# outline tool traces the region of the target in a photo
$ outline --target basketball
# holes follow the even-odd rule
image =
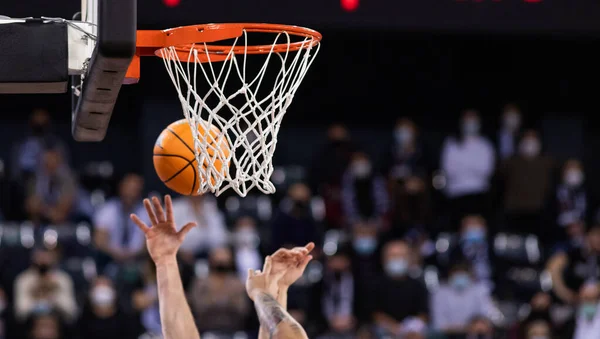
[[[161,132],[155,144],[153,154],[153,161],[156,172],[159,177],[166,186],[177,193],[184,195],[196,195],[201,181],[206,179],[198,172],[198,168],[194,150],[194,138],[189,124],[186,119],[181,119],[171,124]],[[224,158],[229,158],[230,152],[230,148],[226,138],[222,137],[217,140],[221,132],[216,126],[212,125],[210,129],[210,134],[207,138],[208,145],[215,145],[212,147],[208,146],[207,152],[210,157],[206,158],[202,167],[204,173],[210,161],[217,172],[221,173]],[[199,124],[198,129],[200,136],[204,136],[206,132],[204,127]],[[220,155],[216,154],[217,147],[221,150]],[[215,177],[211,176],[211,181],[214,185]]]

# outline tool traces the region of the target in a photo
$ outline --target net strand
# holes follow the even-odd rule
[[[320,44],[308,37],[302,39],[300,48],[296,51],[289,50],[293,38],[286,32],[277,33],[264,61],[255,76],[248,77],[248,33],[245,29],[242,35],[233,41],[224,61],[213,62],[207,44],[195,44],[191,46],[187,59],[182,61],[175,46],[164,48],[160,51],[167,71],[177,91],[184,115],[190,125],[194,141],[194,151],[197,163],[200,185],[197,193],[213,192],[218,195],[230,188],[241,196],[246,196],[251,189],[256,188],[266,194],[275,193],[275,187],[270,179],[274,169],[272,162],[283,117],[292,101],[295,93],[319,51]],[[275,85],[261,98],[267,75],[273,64],[280,67],[275,76]],[[229,89],[235,85],[230,82],[235,73],[242,86],[234,91]],[[244,43],[243,55],[235,55],[234,50],[238,43]],[[288,45],[284,52],[275,52],[275,45]],[[203,85],[209,86],[202,96],[198,93]],[[210,105],[210,98],[216,98],[218,103]],[[236,104],[235,100],[242,100],[242,104]]]

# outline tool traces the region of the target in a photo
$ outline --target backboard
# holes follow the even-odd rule
[[[118,95],[136,50],[137,8],[137,0],[82,0],[81,11],[71,20],[50,17],[32,18],[10,18],[10,13],[0,13],[9,17],[0,17],[0,49],[6,52],[0,53],[0,93],[63,93],[71,91],[73,99],[72,112],[72,135],[78,141],[100,141],[104,139]]]

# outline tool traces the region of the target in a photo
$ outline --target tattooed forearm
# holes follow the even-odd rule
[[[289,318],[292,319],[289,315],[273,297],[265,293],[262,293],[255,298],[255,305],[257,312],[261,325],[267,329],[272,336],[275,331],[278,325],[283,321]]]

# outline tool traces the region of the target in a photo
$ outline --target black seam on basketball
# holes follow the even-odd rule
[[[194,172],[192,186],[190,193],[190,195],[193,195],[195,193],[194,190],[197,180],[197,173],[196,166],[192,166],[192,168]],[[195,162],[195,159],[194,160]]]
[[[190,160],[187,158],[181,155],[173,154],[153,154],[153,156],[166,157],[174,157],[183,159],[189,162]],[[192,160],[193,161],[196,159]]]
[[[183,145],[195,156],[195,152],[181,137],[172,130],[170,128],[166,129],[172,134],[179,140],[180,140]]]
[[[195,161],[195,159],[191,161],[190,161],[182,168],[177,172],[171,176],[171,177],[164,181],[162,182],[166,183],[168,182],[177,176],[182,172]]]

